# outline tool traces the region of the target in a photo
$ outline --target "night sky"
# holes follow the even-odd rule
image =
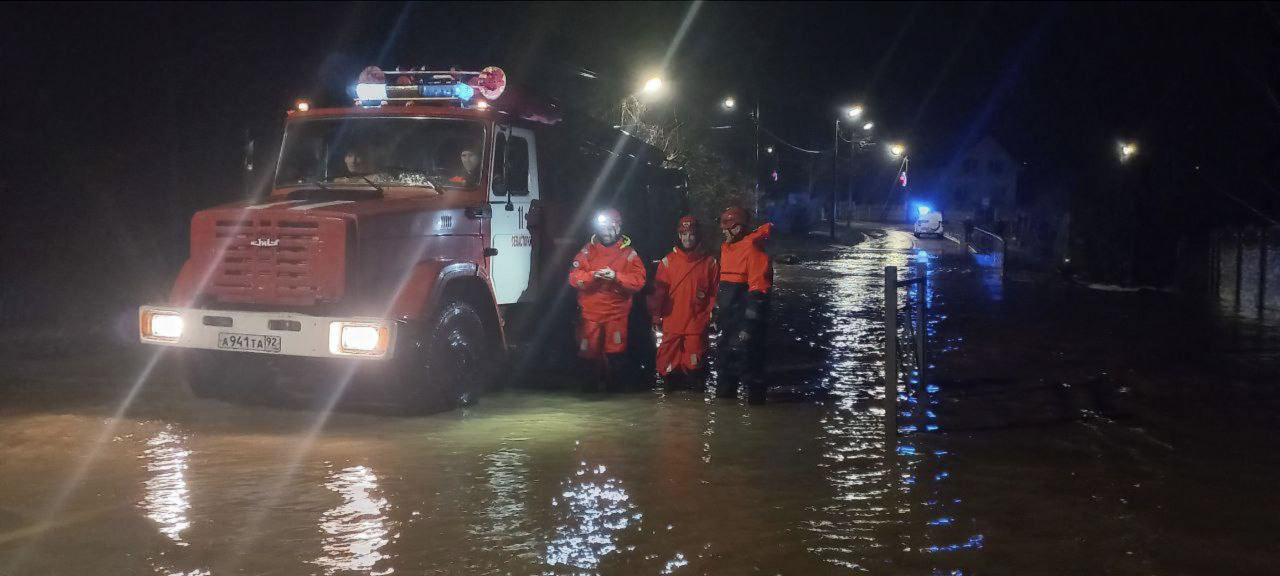
[[[4,197],[3,274],[9,287],[115,275],[170,277],[185,255],[185,232],[191,211],[241,195],[240,156],[246,133],[275,140],[284,112],[298,96],[337,104],[364,65],[503,66],[513,79],[565,100],[621,96],[659,66],[690,11],[691,4],[313,3],[65,5],[7,3],[0,8],[0,51],[5,79],[0,84],[0,193]],[[1098,188],[1115,168],[1115,141],[1137,138],[1159,194],[1181,208],[1169,216],[1176,226],[1207,217],[1229,222],[1242,216],[1219,191],[1227,191],[1271,214],[1280,214],[1274,184],[1280,125],[1280,11],[1266,4],[817,3],[735,4],[702,4],[665,71],[679,95],[671,104],[693,121],[720,122],[715,104],[728,93],[747,103],[759,95],[766,128],[800,147],[830,148],[832,123],[843,104],[862,102],[884,138],[907,141],[921,177],[945,173],[967,144],[991,133],[1025,164],[1022,191],[1031,197],[1055,182],[1074,190]],[[590,81],[575,73],[585,68],[598,77]]]

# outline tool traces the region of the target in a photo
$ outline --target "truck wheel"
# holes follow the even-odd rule
[[[423,330],[410,344],[406,360],[409,364],[400,378],[412,411],[419,412],[442,411],[473,403],[480,393],[487,371],[484,366],[488,355],[488,340],[480,315],[470,304],[460,301],[451,301],[444,306],[433,322],[425,326]]]

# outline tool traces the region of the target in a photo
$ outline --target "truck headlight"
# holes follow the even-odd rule
[[[171,342],[177,342],[183,334],[184,322],[182,317],[178,312],[153,310],[144,310],[141,315],[140,322],[140,327],[143,339]]]
[[[330,353],[336,355],[381,356],[386,354],[390,340],[388,327],[382,325],[362,323],[334,322],[330,326]]]

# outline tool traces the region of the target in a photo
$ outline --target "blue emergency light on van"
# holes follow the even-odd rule
[[[922,205],[917,205],[917,208],[919,215],[923,216],[928,214],[931,210],[929,206],[921,204]]]

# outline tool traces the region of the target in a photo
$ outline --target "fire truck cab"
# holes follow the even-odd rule
[[[558,322],[548,311],[565,298],[563,271],[587,235],[589,217],[601,206],[629,206],[633,217],[667,229],[683,208],[682,177],[663,168],[658,151],[619,132],[514,98],[502,99],[506,76],[497,67],[474,72],[416,70],[387,72],[371,67],[362,72],[353,107],[290,111],[270,194],[197,212],[191,221],[190,252],[166,302],[139,308],[140,339],[145,344],[178,348],[183,374],[195,395],[242,401],[262,399],[286,385],[341,394],[353,388],[376,388],[393,402],[418,412],[445,409],[471,401],[492,378],[511,336],[507,318],[522,308],[534,324]]]

